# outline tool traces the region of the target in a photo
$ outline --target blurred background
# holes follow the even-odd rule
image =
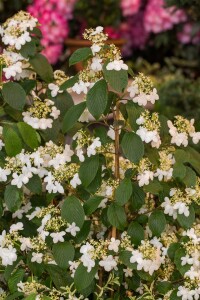
[[[73,70],[68,70],[68,58],[71,52],[77,47],[84,46],[82,39],[82,34],[85,28],[100,26],[104,26],[105,30],[116,45],[120,46],[122,50],[124,58],[129,65],[136,72],[141,72],[150,75],[159,91],[160,99],[156,109],[170,118],[177,114],[182,114],[188,117],[195,117],[200,130],[200,0],[0,0],[0,18],[2,23],[20,9],[29,11],[32,15],[38,18],[43,35],[42,44],[44,48],[43,53],[49,60],[53,64],[55,69],[60,68],[67,72],[73,72]]]

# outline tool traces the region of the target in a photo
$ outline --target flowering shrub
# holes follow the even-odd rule
[[[101,26],[85,31],[84,38],[92,42],[91,48],[82,48],[73,53],[69,61],[71,66],[83,60],[85,68],[73,77],[68,77],[61,71],[53,71],[45,57],[40,52],[38,21],[27,13],[20,12],[1,26],[0,31],[5,48],[0,57],[1,69],[1,94],[0,169],[1,195],[0,199],[1,227],[0,244],[1,282],[0,295],[1,299],[68,299],[72,300],[83,299],[198,300],[200,293],[200,226],[199,220],[200,206],[200,154],[191,146],[200,142],[200,132],[196,131],[194,121],[177,116],[171,121],[155,112],[151,112],[143,106],[156,103],[159,97],[150,79],[142,74],[135,75],[131,69],[123,62],[119,49],[114,45],[106,45],[107,36]],[[74,105],[71,92],[82,95],[82,102]],[[128,73],[132,79],[128,81]]]

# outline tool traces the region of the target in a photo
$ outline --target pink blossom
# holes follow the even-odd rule
[[[108,26],[104,28],[105,33],[107,33],[110,39],[120,39],[121,37],[121,31],[120,33],[119,29],[116,29],[112,27]]]
[[[163,0],[149,0],[145,10],[144,21],[144,25],[147,32],[159,33],[167,30],[172,29],[175,24],[178,24],[186,20],[186,16],[183,10],[178,9],[175,7],[164,8],[164,4],[165,4]]]
[[[177,34],[177,37],[179,41],[183,44],[189,44],[187,43],[198,44],[200,41],[200,30],[195,30],[195,25],[191,23],[187,22],[189,23],[185,23],[182,29],[182,31]]]
[[[62,51],[62,45],[64,41],[68,35],[69,31],[68,20],[72,18],[72,12],[74,4],[78,0],[34,0],[32,4],[28,7],[28,11],[35,17],[36,17],[41,25],[41,30],[43,37],[41,42],[44,47],[43,53],[47,56],[51,63],[56,63]]]
[[[138,12],[141,4],[141,0],[121,0],[121,5],[123,16],[128,16],[133,15]]]

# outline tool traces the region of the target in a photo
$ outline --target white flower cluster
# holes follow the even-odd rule
[[[18,51],[21,50],[22,46],[31,41],[31,32],[34,28],[38,26],[38,22],[37,19],[33,18],[30,14],[26,12],[21,11],[12,18],[8,19],[0,28],[0,34],[2,38],[2,42],[8,47],[3,50],[2,54],[0,55],[1,59],[1,63],[3,66],[3,71],[6,79],[15,78],[13,79],[18,80],[26,78],[30,78],[35,73],[31,69],[31,67],[28,59],[24,58]]]
[[[164,201],[161,205],[164,209],[164,213],[169,215],[176,219],[178,214],[183,214],[187,217],[188,217],[190,213],[189,209],[192,202],[198,202],[199,193],[198,192],[195,188],[199,189],[198,184],[197,187],[193,188],[187,188],[183,191],[177,188],[172,188],[170,191],[170,198],[165,196]]]
[[[189,137],[191,137],[194,144],[195,144],[199,143],[200,139],[200,132],[196,132],[195,130],[194,123],[194,119],[191,119],[190,121],[186,119],[181,116],[176,116],[175,118],[174,125],[169,119],[167,123],[169,128],[169,132],[172,138],[171,139],[171,143],[176,145],[179,146],[183,145],[185,147],[187,146],[189,141]]]
[[[124,60],[116,60],[109,62],[106,67],[106,69],[110,71],[113,70],[117,71],[124,70],[128,70],[128,66],[122,61]]]
[[[15,185],[19,188],[28,183],[31,178],[36,175],[43,179],[46,184],[46,190],[50,193],[58,193],[56,192],[64,193],[64,189],[61,183],[67,180],[71,180],[71,185],[75,188],[77,184],[81,184],[80,180],[77,173],[77,167],[75,164],[71,164],[67,167],[67,163],[71,162],[71,157],[74,153],[70,148],[70,146],[66,144],[65,147],[55,145],[51,140],[43,147],[39,147],[35,152],[31,153],[26,153],[23,151],[14,157],[10,158],[6,158],[7,163],[6,163],[4,168],[0,168],[0,181],[5,183],[8,179],[8,176],[11,175],[11,184]]]
[[[154,173],[152,169],[152,165],[148,158],[142,158],[140,162],[138,168],[137,167],[138,174],[137,176],[138,184],[140,187],[145,185],[149,185],[150,181],[154,179]]]
[[[163,256],[162,251],[162,244],[157,240],[155,244],[155,238],[154,240],[146,241],[143,240],[137,250],[133,250],[132,253],[130,260],[131,263],[136,263],[137,265],[137,270],[143,270],[151,275],[157,270],[160,268],[161,264],[165,263],[165,256]]]
[[[77,146],[76,147],[76,154],[81,162],[83,162],[85,159],[84,154],[86,150],[86,152],[88,157],[90,157],[96,154],[98,150],[101,146],[101,142],[99,137],[94,138],[89,136],[85,131],[81,130],[80,130],[73,136],[73,140],[76,141]]]
[[[2,38],[2,42],[6,45],[9,45],[13,47],[17,50],[20,50],[22,46],[31,41],[31,32],[38,24],[38,20],[30,15],[29,13],[22,11],[18,13],[13,17],[7,20],[0,28],[0,34]]]
[[[23,121],[31,126],[35,129],[39,129],[44,130],[48,128],[52,128],[53,121],[57,119],[58,118],[60,114],[60,110],[57,109],[52,100],[46,99],[43,101],[38,97],[34,97],[33,104],[32,106],[28,108],[28,110],[22,113],[23,117]]]
[[[6,79],[15,78],[13,79],[18,80],[31,77],[34,73],[31,69],[30,71],[30,65],[27,58],[26,60],[21,54],[10,50],[5,50],[4,48],[2,56],[3,57],[5,62],[4,64],[3,71]]]
[[[150,114],[150,112],[146,110],[144,111],[136,121],[137,124],[140,125],[139,128],[136,132],[136,134],[140,136],[143,142],[144,141],[146,143],[151,143],[151,146],[154,147],[159,148],[161,144],[161,140],[159,134],[160,124],[157,113],[153,113],[151,117]]]
[[[150,79],[141,73],[138,74],[140,75],[138,75],[127,89],[133,102],[138,104],[140,106],[145,106],[149,103],[154,104],[157,99],[158,101],[159,97],[157,91],[153,86],[153,84]]]
[[[164,179],[166,181],[171,179],[173,174],[173,166],[175,162],[175,160],[173,154],[168,151],[162,150],[164,151],[160,151],[159,154],[160,157],[159,162],[160,164],[156,171],[154,175],[156,177],[158,177],[158,180],[161,181]]]
[[[98,242],[94,241],[92,241],[92,243],[87,242],[86,244],[82,245],[80,249],[80,253],[82,254],[80,258],[80,262],[76,262],[70,262],[71,267],[70,268],[73,278],[75,271],[81,261],[86,268],[87,268],[87,272],[91,272],[92,268],[94,268],[95,265],[98,259],[99,263],[99,266],[103,267],[105,271],[109,272],[114,269],[115,270],[117,270],[118,259],[118,255],[113,255],[118,253],[120,244],[120,240],[113,238],[109,239],[111,240],[99,240]]]

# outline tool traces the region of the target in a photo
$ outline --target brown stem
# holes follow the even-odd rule
[[[115,179],[119,179],[120,178],[119,167],[119,128],[118,124],[120,112],[119,109],[120,102],[118,101],[116,104],[116,108],[114,112],[113,110],[113,114],[115,125],[114,132],[115,130],[115,169],[114,176],[115,174]],[[117,234],[116,227],[113,226],[111,232],[111,236],[115,238]]]

